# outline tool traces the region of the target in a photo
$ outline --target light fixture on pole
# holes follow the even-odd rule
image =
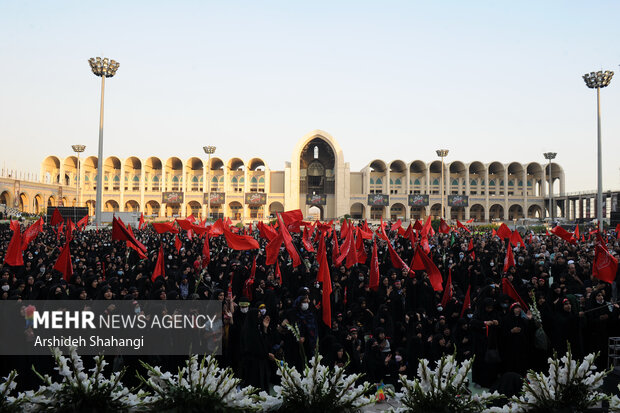
[[[80,169],[80,153],[84,152],[86,147],[85,145],[73,145],[71,146],[73,150],[77,155],[77,167],[76,188],[76,205],[79,207],[81,203],[80,201],[79,192]]]
[[[598,179],[597,190],[597,219],[600,231],[603,229],[602,198],[602,152],[601,129],[600,91],[600,89],[608,86],[609,85],[614,73],[613,71],[598,71],[583,75],[583,78],[588,88],[595,89],[597,90],[597,158],[597,175]]]
[[[551,161],[556,158],[557,153],[551,152],[547,152],[543,154],[545,158],[549,161],[548,165],[549,165],[548,171],[549,175],[549,195],[550,199],[549,202],[549,216],[552,223],[554,216],[553,209],[554,211],[553,202],[553,191],[552,170],[552,166]]]
[[[210,177],[211,163],[210,159],[212,154],[215,152],[216,148],[215,146],[204,146],[203,148],[204,152],[208,155],[207,172],[207,207],[206,216],[207,220],[209,218],[210,210]]]
[[[106,58],[97,57],[95,58],[90,58],[89,62],[91,69],[94,74],[102,78],[101,87],[100,120],[99,131],[98,153],[97,164],[97,184],[96,197],[95,222],[98,227],[101,223],[102,200],[103,178],[103,126],[104,104],[104,100],[105,78],[114,76],[119,67],[119,63],[117,61]]]
[[[441,157],[441,183],[440,187],[441,203],[441,214],[442,218],[445,218],[445,214],[444,193],[444,158],[448,155],[449,151],[450,150],[444,149],[439,149],[441,150],[436,150],[436,152],[437,156]]]

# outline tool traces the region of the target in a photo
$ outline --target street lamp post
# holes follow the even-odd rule
[[[598,179],[597,190],[597,218],[599,229],[603,230],[602,197],[602,152],[601,129],[600,91],[600,89],[608,86],[609,85],[614,73],[613,71],[598,71],[583,75],[583,78],[588,88],[595,89],[597,90],[597,130],[598,134],[597,139],[597,175]]]
[[[557,153],[551,152],[547,152],[543,154],[548,161],[549,169],[548,167],[549,173],[549,195],[550,199],[549,206],[549,216],[552,223],[554,218],[553,195],[553,191],[552,170],[552,166],[551,161],[556,157]]]
[[[74,152],[76,152],[77,156],[77,168],[76,189],[76,203],[79,208],[80,204],[79,191],[80,167],[80,153],[84,152],[86,146],[84,145],[73,145],[71,146]]]
[[[216,148],[215,146],[204,146],[203,148],[204,152],[208,155],[207,172],[207,207],[206,218],[209,219],[210,207],[210,176],[211,164],[210,159],[212,154],[215,152]]]
[[[95,218],[95,222],[98,227],[101,223],[102,199],[103,179],[103,129],[104,107],[104,100],[105,78],[108,77],[113,77],[118,69],[119,65],[117,61],[106,58],[97,57],[95,58],[90,58],[89,63],[94,74],[102,78],[101,87],[100,120],[99,131],[98,151],[97,174],[97,182]]]
[[[441,150],[436,150],[436,152],[437,156],[441,157],[441,182],[440,186],[441,204],[441,214],[442,218],[445,218],[445,214],[444,193],[444,158],[448,155],[449,151],[450,150],[444,149],[439,149]]]

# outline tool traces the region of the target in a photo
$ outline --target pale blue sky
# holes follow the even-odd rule
[[[587,89],[580,75],[588,71],[604,69],[618,71],[620,62],[620,2],[478,1],[397,2],[393,1],[217,1],[0,1],[0,137],[4,149],[0,158],[3,167],[38,172],[41,160],[48,154],[71,155],[71,143],[87,144],[86,155],[97,155],[100,80],[91,73],[86,59],[103,54],[121,62],[118,74],[107,82],[104,156],[203,156],[202,145],[216,144],[219,157],[263,157],[272,169],[282,170],[296,143],[305,134],[317,128],[327,131],[339,142],[352,170],[360,170],[373,158],[433,161],[435,148],[450,148],[448,160],[544,162],[543,151],[554,150],[567,175],[567,191],[596,189],[596,92]],[[604,188],[620,188],[620,74],[603,90]]]

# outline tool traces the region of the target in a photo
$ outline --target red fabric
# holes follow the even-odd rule
[[[161,245],[159,250],[157,259],[154,270],[151,279],[152,283],[153,282],[160,276],[165,277],[165,271],[164,256],[163,245]]]
[[[373,239],[373,245],[370,265],[369,288],[374,291],[377,291],[379,286],[379,270],[378,255],[377,250],[376,239]]]
[[[142,253],[146,254],[146,247],[138,241],[136,239],[127,229],[119,218],[113,217],[112,240],[124,241],[128,241],[128,245],[131,244],[142,251]]]
[[[442,277],[440,272],[432,260],[424,253],[418,248],[416,251],[416,255],[419,257],[414,257],[414,262],[412,266],[417,267],[419,267],[419,263],[421,262],[423,267],[422,269],[426,272],[428,276],[434,291],[443,291],[442,281]]]
[[[249,236],[234,234],[226,228],[224,228],[224,234],[228,247],[234,250],[244,250],[259,249],[260,247],[257,241],[253,238]]]
[[[62,273],[65,281],[69,282],[73,274],[72,263],[70,253],[70,241],[67,241],[60,254],[53,268]]]
[[[364,240],[362,235],[361,234],[361,230],[358,228],[356,228],[356,241],[355,248],[357,255],[357,262],[361,264],[365,264],[367,260],[367,256],[364,245]]]
[[[277,238],[278,232],[270,225],[266,225],[261,222],[258,223],[260,237],[264,238],[270,241],[272,241],[276,236]]]
[[[280,213],[280,217],[281,216],[285,226],[287,227],[296,223],[303,221],[303,214],[301,210],[299,209],[295,209],[297,210],[293,210]]]
[[[73,231],[77,228],[70,218],[67,219],[66,234],[66,238],[68,239],[72,238]]]
[[[153,228],[156,232],[160,234],[169,232],[174,234],[178,234],[179,233],[179,229],[174,226],[171,222],[167,222],[159,223],[153,222],[152,224]]]
[[[330,328],[332,327],[331,320],[331,294],[332,290],[331,279],[325,248],[323,248],[319,263],[319,274],[317,278],[320,278],[322,283],[322,299],[321,303],[322,309],[322,317],[325,324]]]
[[[551,232],[555,235],[572,244],[576,244],[576,241],[572,234],[560,226],[558,225],[552,229]]]
[[[357,228],[350,226],[350,232],[351,244],[347,256],[345,266],[349,268],[358,263],[358,253],[356,248],[357,244],[355,238],[356,233],[355,229]],[[357,238],[362,239],[358,236]]]
[[[22,251],[26,250],[28,246],[37,236],[41,232],[43,228],[43,219],[42,217],[31,225],[25,230],[21,236],[21,247]]]
[[[550,236],[549,232],[546,228],[546,236]]]
[[[581,239],[580,238],[579,227],[580,226],[576,225],[573,235],[573,237],[577,240]]]
[[[402,227],[402,223],[400,219],[399,219],[391,226],[390,230],[393,231],[397,230]]]
[[[493,237],[498,235],[497,234],[497,233],[495,229],[492,229],[492,235]]]
[[[515,231],[512,232],[510,239],[510,243],[515,247],[517,247],[517,244],[520,244],[521,247],[525,246],[525,244],[519,232],[515,230]]]
[[[250,275],[248,279],[244,282],[243,294],[251,301],[252,300],[253,292],[253,285],[255,280],[256,268],[256,256],[254,256]]]
[[[617,225],[615,229],[616,235],[620,234],[620,223],[618,224]]]
[[[448,277],[444,289],[444,293],[441,301],[441,305],[445,308],[448,301],[452,298],[453,292],[451,274],[451,269],[450,267]]]
[[[57,229],[57,240],[60,240],[60,237],[63,232],[64,221],[62,222],[61,222]]]
[[[22,235],[20,230],[20,226],[18,221],[11,221],[10,226],[13,231],[13,234],[6,251],[4,262],[8,265],[13,266],[23,266],[22,239]]]
[[[336,261],[337,261],[340,254],[336,231],[332,231],[332,265],[336,265]]]
[[[190,223],[194,223],[196,220],[197,219],[193,216],[193,212],[191,215],[190,213],[190,216],[186,218]]]
[[[471,233],[471,231],[457,219],[457,227],[465,230],[466,232]]]
[[[429,216],[426,221],[424,225],[421,230],[421,233],[422,237],[427,237],[429,233],[432,229],[431,224],[431,217]]]
[[[130,248],[134,249],[138,254],[141,260],[142,259],[147,259],[146,250],[147,250],[145,246],[143,244],[136,240],[136,244],[128,240],[127,239],[126,244],[129,248]],[[130,225],[129,226],[128,224],[127,229],[130,235],[135,239],[135,238],[134,234]]]
[[[177,224],[181,227],[181,229],[188,231],[192,229],[192,222],[186,219],[176,219]]]
[[[78,221],[77,225],[78,229],[83,230],[87,225],[89,221],[89,216],[87,215],[86,214],[83,218]]]
[[[442,219],[444,218],[440,218],[440,221],[438,229],[439,232],[445,234],[449,234],[450,232],[450,226]]]
[[[391,243],[389,241],[388,244],[388,249],[390,257],[390,259],[394,268],[404,269],[408,272],[410,271],[409,266],[405,264],[401,258],[394,249]]]
[[[284,219],[282,218],[282,214],[278,214],[278,220],[280,227],[279,229],[286,249],[293,262],[293,267],[297,267],[301,264],[301,260],[295,247],[292,242],[292,239],[287,229],[286,230]],[[290,212],[294,212],[299,210],[289,211]],[[298,212],[301,214],[301,211]],[[303,220],[303,214],[302,217]]]
[[[139,220],[139,222],[138,229],[141,230],[145,224],[144,216],[142,212]]]
[[[515,262],[513,253],[512,248],[508,244],[506,255],[505,255],[503,271],[504,273],[508,272],[509,268],[515,266]]]
[[[211,236],[218,236],[223,234],[224,232],[224,226],[225,226],[221,218],[219,218],[219,219],[215,221],[213,225],[210,227],[209,234]]]
[[[379,237],[380,238],[385,241],[388,241],[388,237],[385,231],[385,225],[381,217],[381,222],[379,227],[377,228],[376,232]]]
[[[497,231],[497,235],[502,239],[510,238],[512,233],[512,232],[509,228],[505,223],[502,223]]]
[[[278,255],[283,241],[282,234],[278,233],[275,238],[268,243],[265,249],[266,255],[266,265],[270,265],[274,264],[277,260]]]
[[[343,224],[341,226],[340,235],[340,239],[345,239],[348,237],[349,231],[349,227],[348,220],[344,219]]]
[[[416,220],[413,227],[414,230],[420,231],[424,228],[423,227],[420,220]]]
[[[182,246],[183,245],[177,234],[175,237],[175,248],[177,252],[178,253],[179,253]]]
[[[470,219],[465,222],[467,223],[473,223],[475,219],[474,218],[470,218]]]
[[[226,217],[225,222],[223,222],[223,226],[227,228],[230,228],[228,227],[232,226],[232,222],[230,218],[231,217]]]
[[[353,240],[352,242],[353,234],[351,230],[340,247],[339,251],[340,253],[336,260],[334,264],[336,266],[341,266],[343,261],[346,259],[352,246]]]
[[[204,240],[202,252],[202,267],[205,268],[210,262],[210,251],[209,236],[208,233]]]
[[[471,258],[474,259],[475,259],[475,254],[473,240],[471,237],[469,243],[468,247],[468,251],[470,251]]]
[[[279,284],[283,283],[282,282],[282,279],[280,267],[278,260],[276,260],[275,267],[275,277]]]
[[[50,225],[55,226],[61,223],[62,222],[64,222],[64,218],[63,217],[58,209],[59,208],[55,208],[51,220]]]
[[[465,311],[471,307],[470,300],[470,296],[471,284],[468,288],[465,296],[463,306],[460,315],[461,319],[464,315]]]
[[[514,287],[505,276],[502,280],[502,290],[503,294],[510,296],[513,300],[519,303],[524,311],[528,312],[528,307],[524,300],[522,299],[514,288]]]
[[[322,256],[325,255],[326,257],[326,244],[324,234],[321,234],[319,241],[318,251],[317,252],[316,259],[319,264],[319,270],[317,274],[316,282],[322,282],[323,280],[323,274],[321,271],[320,262],[321,264]]]
[[[314,248],[310,241],[310,235],[309,235],[307,227],[304,227],[303,231],[302,242],[304,246],[305,249],[309,252],[315,252]]]
[[[618,266],[618,260],[610,254],[601,244],[596,244],[595,257],[592,269],[592,275],[601,280],[610,283],[615,282]]]

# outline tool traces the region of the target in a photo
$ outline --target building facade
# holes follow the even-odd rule
[[[194,216],[199,218],[222,217],[245,221],[267,219],[277,212],[300,208],[305,215],[327,220],[348,215],[354,218],[373,220],[386,219],[423,219],[428,216],[440,217],[442,201],[442,162],[438,159],[430,161],[410,159],[388,161],[373,159],[360,172],[352,172],[337,141],[325,131],[315,130],[299,140],[283,170],[273,170],[259,157],[244,160],[238,157],[223,159],[215,155],[208,158],[193,157],[189,159],[132,156],[126,159],[110,156],[103,161],[103,211],[140,211],[153,218]],[[450,161],[443,165],[443,185],[445,216],[451,219],[485,221],[544,217],[548,208],[549,174],[557,197],[555,217],[562,216],[564,211],[561,195],[565,193],[565,174],[559,164],[482,162]],[[37,212],[52,206],[86,205],[94,215],[98,158],[93,156],[80,159],[78,181],[78,159],[74,156],[63,158],[49,155],[42,163],[38,182],[22,182],[7,178],[0,178],[0,202],[27,212]],[[76,195],[79,182],[79,200]]]

